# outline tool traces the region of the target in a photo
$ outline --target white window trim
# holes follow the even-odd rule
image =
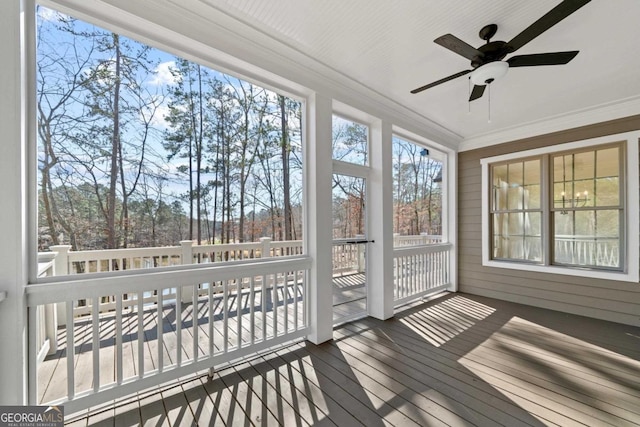
[[[567,143],[541,148],[517,152],[481,159],[482,223],[482,265],[488,267],[585,277],[600,279],[631,282],[638,282],[640,274],[640,241],[639,237],[640,229],[639,223],[640,215],[639,152],[638,147],[640,136],[640,131],[629,132]],[[625,215],[625,256],[623,272],[608,271],[585,268],[527,264],[522,262],[513,262],[492,260],[490,256],[489,195],[489,166],[494,163],[582,148],[621,141],[625,141],[626,156]]]

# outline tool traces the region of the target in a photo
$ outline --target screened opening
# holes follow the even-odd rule
[[[154,267],[184,263],[222,261],[302,253],[302,103],[272,91],[44,7],[37,6],[37,58],[38,251],[69,254],[69,274]],[[184,260],[181,241],[193,241],[192,259]],[[158,248],[150,251],[121,252],[133,248]],[[88,250],[104,252],[80,255]]]
[[[369,128],[364,125],[333,114],[332,121],[332,159],[360,165],[368,165],[368,150]]]
[[[394,246],[407,246],[442,242],[442,201],[443,161],[431,150],[425,147],[395,136],[392,141],[393,165],[394,233]]]

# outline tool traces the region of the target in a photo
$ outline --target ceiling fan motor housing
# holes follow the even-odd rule
[[[481,54],[474,57],[471,61],[471,65],[473,68],[477,68],[485,64],[490,62],[502,60],[510,51],[510,49],[506,42],[502,41],[493,41],[479,47],[478,50]]]

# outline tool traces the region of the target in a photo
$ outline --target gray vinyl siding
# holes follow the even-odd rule
[[[459,153],[458,158],[458,262],[458,282],[460,291],[468,293],[622,323],[640,326],[640,284],[572,276],[487,267],[482,266],[481,207],[481,159],[488,157],[625,132],[640,129],[640,115],[583,127]],[[628,206],[627,209],[638,209],[638,206]]]

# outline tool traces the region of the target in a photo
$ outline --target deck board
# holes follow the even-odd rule
[[[216,372],[211,380],[202,373],[132,396],[138,400],[118,402],[75,415],[69,419],[75,425],[247,425],[337,426],[348,425],[384,426],[439,425],[577,426],[584,425],[640,426],[640,329],[501,301],[461,294],[451,294],[431,301],[408,306],[387,322],[366,318],[336,327],[333,341],[318,346],[305,342],[299,342]],[[185,358],[193,352],[190,306],[184,305],[182,349],[178,348],[169,312],[163,312],[165,357],[166,365],[181,350]],[[145,356],[154,367],[158,350],[154,348],[155,312],[149,312],[145,317]],[[137,336],[125,343],[124,352],[131,355],[125,373],[136,372]],[[205,322],[198,329],[199,353],[208,354],[208,326]],[[56,367],[64,367],[64,357],[50,360],[55,366],[46,370],[47,382],[59,377]],[[250,339],[249,314],[244,312],[241,331],[243,340]],[[229,318],[229,339],[234,342],[237,331],[235,318]],[[101,341],[109,341],[113,328],[105,322]],[[137,320],[135,315],[123,333],[133,333]],[[103,358],[109,372],[101,379],[113,374],[108,355]],[[222,345],[222,333],[216,329],[216,345]],[[255,335],[261,337],[261,322],[257,320]],[[75,340],[77,347],[87,342],[84,336]],[[202,315],[207,316],[207,308],[199,307]]]

